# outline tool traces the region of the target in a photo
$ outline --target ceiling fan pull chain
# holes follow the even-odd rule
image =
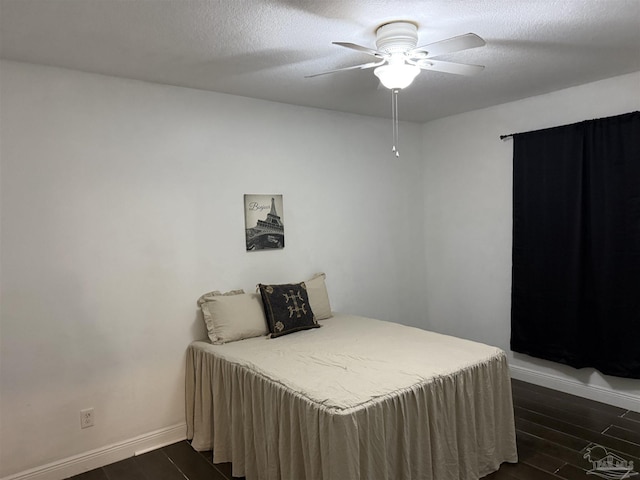
[[[393,143],[392,152],[394,152],[396,157],[399,157],[399,133],[398,110],[398,97],[399,89],[392,89],[392,114],[393,136]]]
[[[395,106],[395,97],[394,92],[395,91],[391,90],[391,109],[392,131],[392,153],[396,153],[396,136],[395,111],[396,113]]]

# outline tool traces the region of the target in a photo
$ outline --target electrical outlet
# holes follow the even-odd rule
[[[86,428],[90,427],[94,425],[94,409],[92,408],[88,408],[80,411],[81,428]]]

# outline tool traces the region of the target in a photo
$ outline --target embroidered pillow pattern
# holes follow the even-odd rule
[[[298,284],[263,285],[259,283],[258,288],[260,292],[263,303],[271,338],[275,338],[284,335],[298,331],[303,330],[320,327],[315,318],[310,306],[305,284],[303,282]]]

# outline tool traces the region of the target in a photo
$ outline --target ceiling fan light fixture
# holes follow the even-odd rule
[[[389,89],[402,89],[409,86],[420,72],[420,68],[416,66],[404,63],[402,64],[389,64],[378,67],[374,70],[374,74],[378,77],[384,86]]]
[[[483,70],[484,66],[457,63],[431,58],[459,51],[483,46],[487,43],[482,38],[472,33],[449,38],[417,47],[418,37],[417,31],[418,25],[413,22],[400,20],[384,24],[376,29],[376,49],[347,42],[333,42],[333,44],[373,56],[377,60],[370,62],[331,70],[307,76],[312,77],[340,71],[363,69],[374,69],[374,73],[384,87],[391,90],[392,101],[391,103],[393,131],[393,140],[392,151],[397,158],[399,155],[399,135],[398,102],[399,91],[409,86],[422,69],[438,72],[462,75],[473,75]]]

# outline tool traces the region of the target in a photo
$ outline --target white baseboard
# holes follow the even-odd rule
[[[539,372],[534,370],[519,366],[511,365],[510,368],[512,378],[582,397],[630,410],[638,411],[640,407],[640,399],[638,396],[595,385],[585,384],[575,380],[563,378],[546,373]]]
[[[181,441],[186,439],[186,423],[181,423],[145,434],[120,442],[73,456],[38,467],[4,477],[0,480],[60,480],[97,468],[174,443]]]

